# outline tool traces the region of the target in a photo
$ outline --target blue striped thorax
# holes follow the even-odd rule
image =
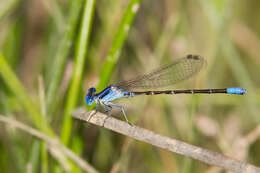
[[[99,99],[101,101],[110,101],[120,98],[128,97],[132,97],[132,93],[127,91],[124,91],[119,87],[115,85],[111,85],[109,86],[102,91],[100,93],[96,94],[98,100]]]
[[[133,93],[128,91],[123,90],[119,87],[115,85],[110,85],[99,93],[96,93],[96,89],[95,88],[91,88],[89,89],[87,95],[86,93],[85,99],[88,105],[92,105],[95,100],[97,100],[101,102],[105,102],[112,101],[119,98],[124,98],[133,97]]]

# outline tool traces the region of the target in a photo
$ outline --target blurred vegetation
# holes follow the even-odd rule
[[[116,101],[125,106],[130,122],[164,135],[219,152],[260,167],[260,130],[259,126],[260,118],[260,52],[260,0],[245,1],[225,0],[199,0],[195,1],[179,0],[147,1],[133,0],[116,1],[112,0],[55,0],[26,1],[14,0],[1,0],[0,7],[0,114],[20,121],[51,137],[56,138],[100,172],[169,172],[184,173],[219,172],[223,170],[157,148],[91,125],[72,119],[70,112],[77,107],[84,106],[90,110],[94,107],[87,107],[84,98],[88,88],[94,86],[100,91],[111,82],[130,78],[188,54],[199,54],[207,60],[207,65],[197,77],[174,87],[177,88],[210,88],[241,87],[246,88],[248,92],[245,96],[225,95],[189,95],[140,97]],[[26,133],[0,122],[0,172],[64,172],[64,164],[72,165],[71,172],[83,172],[77,164],[70,161],[62,162],[49,152],[46,143]],[[122,118],[120,111],[113,111],[113,117]]]

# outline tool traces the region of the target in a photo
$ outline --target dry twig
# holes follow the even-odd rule
[[[99,112],[95,114],[95,111],[87,112],[85,109],[79,108],[72,113],[73,117],[82,120],[86,121],[99,126],[103,126],[103,127],[119,133],[128,136],[137,140],[145,142],[158,147],[164,149],[186,156],[203,162],[213,166],[217,166],[225,169],[231,171],[239,173],[260,173],[260,168],[254,166],[245,162],[239,161],[228,157],[218,153],[189,144],[157,134],[153,132],[136,126],[132,126],[123,121],[118,120],[110,116],[108,116]]]
[[[65,165],[63,161],[61,160],[64,160],[64,155],[65,155],[72,160],[80,167],[86,172],[97,173],[97,171],[90,165],[79,157],[69,149],[62,144],[60,143],[58,139],[51,138],[48,136],[26,125],[11,118],[5,117],[7,116],[0,115],[0,122],[3,122],[9,124],[9,126],[13,126],[27,132],[28,133],[44,141],[48,144],[48,148],[53,155],[58,159],[64,168],[64,169],[69,171],[70,168],[69,165]]]

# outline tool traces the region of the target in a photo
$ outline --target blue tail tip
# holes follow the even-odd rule
[[[227,88],[227,93],[230,94],[237,94],[242,95],[246,94],[246,89],[242,88]]]

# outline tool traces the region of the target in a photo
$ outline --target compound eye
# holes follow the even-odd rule
[[[93,97],[95,95],[96,89],[94,88],[90,88],[88,92],[88,96],[91,97]]]

